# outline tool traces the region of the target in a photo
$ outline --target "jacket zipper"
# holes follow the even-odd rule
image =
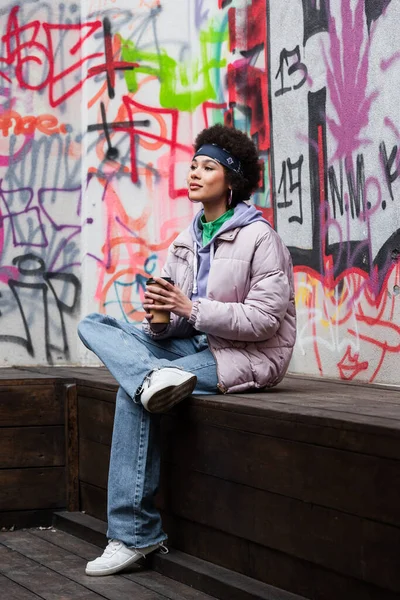
[[[217,384],[217,388],[224,394],[226,394],[228,390],[220,383],[219,384],[220,377],[219,368],[218,370],[218,365],[214,351],[212,349],[209,338],[208,334],[206,334],[208,344],[210,351],[212,354],[215,361],[216,366],[218,383]],[[175,248],[182,247],[183,247],[189,250],[194,254],[194,252],[193,248],[188,245],[183,243],[181,243],[174,245]],[[191,287],[193,287],[194,279],[193,273],[192,271],[192,276]]]

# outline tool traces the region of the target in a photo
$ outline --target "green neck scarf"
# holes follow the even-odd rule
[[[234,209],[232,208],[213,221],[209,222],[205,221],[204,214],[201,218],[202,232],[202,237],[203,247],[207,245],[216,234],[225,222],[231,218],[234,213]]]

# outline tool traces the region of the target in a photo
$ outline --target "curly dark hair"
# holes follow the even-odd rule
[[[259,186],[259,182],[261,165],[259,159],[257,149],[253,141],[244,133],[237,129],[219,124],[216,124],[200,132],[195,139],[194,147],[196,152],[203,144],[216,144],[229,152],[235,157],[240,160],[242,168],[242,175],[224,167],[227,180],[232,189],[232,199],[231,206],[234,207],[240,202],[249,199],[251,195]]]

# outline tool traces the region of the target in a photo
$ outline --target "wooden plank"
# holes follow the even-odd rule
[[[316,407],[298,403],[296,397],[288,395],[286,401],[274,401],[264,392],[250,396],[236,395],[197,397],[191,398],[183,404],[173,409],[172,414],[178,414],[185,410],[195,411],[199,409],[225,411],[236,414],[238,418],[245,416],[263,417],[267,415],[272,420],[285,421],[295,423],[304,423],[315,426],[323,426],[335,429],[350,431],[361,431],[372,436],[384,436],[393,438],[397,443],[400,438],[400,423],[391,416],[381,417],[379,413],[384,412],[384,402],[376,408],[372,416],[361,414],[359,405],[348,413],[342,410],[334,410],[330,403],[325,400],[325,404],[320,403]],[[115,404],[117,386],[109,391],[78,383],[78,397],[84,396]]]
[[[297,558],[202,525],[163,513],[163,521],[164,529],[169,535],[168,545],[174,549],[178,549],[211,562],[283,589],[287,589],[315,600],[390,600],[398,600],[398,594],[339,574],[332,571]],[[105,543],[106,524],[81,513],[62,513],[57,513],[57,526],[95,544],[103,547]],[[163,556],[154,556],[154,568],[158,569]]]
[[[115,409],[115,403],[106,402],[94,397],[86,397],[82,396],[78,398],[79,414],[79,435],[81,438],[93,441],[110,446],[112,437],[113,424]]]
[[[78,397],[83,397],[94,398],[101,401],[108,402],[115,405],[116,398],[118,386],[114,386],[108,389],[105,386],[101,387],[94,387],[89,382],[77,381]]]
[[[163,453],[164,459],[182,467],[298,499],[388,523],[400,525],[397,491],[400,487],[400,471],[398,462],[360,454],[344,452],[318,446],[212,427],[186,420],[164,418]],[[104,489],[107,485],[109,450],[89,440],[81,440],[81,480]],[[383,486],[387,490],[384,495],[380,491]],[[207,439],[207,445],[202,441]]]
[[[64,380],[67,383],[72,383],[80,381],[85,384],[89,383],[96,388],[106,387],[113,389],[118,386],[115,380],[105,367],[63,367],[59,366],[55,367],[36,366],[34,367],[20,367],[0,369],[0,380],[1,384],[13,385],[15,382],[22,381],[26,383],[36,383],[40,380],[55,381],[60,381]]]
[[[283,392],[287,395],[287,391],[297,394],[313,392],[323,397],[333,391],[337,396],[342,395],[348,397],[357,397],[361,399],[374,398],[390,401],[394,399],[396,394],[399,401],[400,387],[388,386],[381,384],[371,384],[363,382],[345,381],[338,379],[316,378],[307,376],[288,374],[280,385],[264,392],[257,392],[253,395],[265,397]],[[36,367],[21,367],[9,369],[1,369],[0,374],[4,377],[11,378],[36,377],[45,376],[51,378],[67,377],[79,381],[92,381],[96,384],[115,384],[115,380],[104,366],[84,367]],[[235,394],[235,397],[247,396],[245,394]]]
[[[107,521],[107,490],[89,484],[84,482],[80,482],[80,502],[81,510],[85,512],[85,513],[103,521]]]
[[[205,400],[199,404],[186,403],[177,410],[171,412],[162,418],[167,419],[174,418],[180,421],[197,421],[215,424],[213,425],[283,438],[301,441],[385,457],[400,459],[400,445],[397,437],[392,437],[387,429],[382,429],[379,435],[375,433],[369,433],[362,427],[358,426],[359,432],[350,424],[343,424],[342,428],[333,427],[310,422],[304,419],[299,427],[299,420],[294,418],[288,420],[285,415],[276,415],[266,407],[261,415],[244,414],[237,411],[239,407],[236,404],[236,411],[230,411],[220,410],[209,406]],[[80,432],[81,437],[102,443],[111,444],[111,439],[115,406],[95,396],[92,389],[92,397],[79,396]]]
[[[355,424],[368,423],[377,427],[387,427],[399,436],[400,416],[399,391],[393,388],[384,388],[372,385],[353,385],[336,381],[316,380],[287,377],[281,385],[267,392],[252,394],[238,394],[234,396],[201,397],[201,402],[213,403],[219,407],[224,406],[228,409],[229,402],[233,407],[244,404],[250,406],[252,411],[269,406],[270,409],[279,410],[285,413],[303,414],[308,417],[313,416],[319,419],[328,418],[341,422],[351,421]],[[38,369],[45,377],[56,373],[58,378],[68,377],[77,381],[82,389],[82,394],[93,394],[93,388],[105,394],[104,401],[113,401],[117,386],[105,368],[44,368],[27,368],[23,370],[24,374],[31,372],[38,375]],[[342,412],[346,402],[350,412]],[[373,404],[370,410],[365,409],[371,401]],[[354,397],[358,401],[352,404]]]
[[[4,469],[28,467],[61,466],[65,464],[64,433],[64,426],[47,426],[45,427],[19,427],[5,428],[1,430],[0,455],[0,468]]]
[[[37,386],[27,385],[1,386],[0,391],[0,427],[9,427],[22,425],[26,426],[43,425],[62,425],[64,421],[63,405],[57,399],[54,385],[48,385],[47,382]]]
[[[305,598],[277,588],[240,574],[187,554],[175,550],[166,556],[154,556],[154,561],[159,571],[168,576],[192,584],[194,580],[201,589],[221,600],[306,600]]]
[[[250,409],[256,410],[275,409],[289,410],[289,407],[296,408],[299,414],[308,414],[308,409],[315,409],[316,414],[324,413],[328,416],[335,416],[336,412],[371,417],[371,423],[374,418],[392,419],[399,421],[400,408],[399,401],[394,401],[395,393],[391,401],[390,395],[387,399],[375,400],[340,396],[334,392],[324,394],[314,393],[310,390],[301,393],[288,389],[284,391],[264,393],[243,394],[220,396],[208,396],[206,402],[210,401],[214,406],[227,409],[232,405],[233,410]],[[396,431],[399,424],[395,422],[393,426]]]
[[[108,577],[89,577],[85,575],[84,570],[86,560],[61,548],[27,532],[17,532],[17,536],[13,533],[0,534],[0,542],[8,548],[24,555],[27,558],[37,563],[37,569],[44,569],[38,565],[44,565],[53,572],[53,576],[57,575],[68,579],[71,586],[87,588],[86,593],[90,590],[110,600],[121,600],[121,598],[135,598],[135,600],[163,600],[163,596],[138,584],[134,581],[122,576]],[[64,592],[64,598],[79,599],[75,592],[68,594]],[[99,555],[99,549],[95,549],[90,553],[89,560]],[[138,566],[133,565],[132,571],[136,570]],[[0,572],[6,574],[0,565]],[[7,557],[5,563],[11,560]],[[94,596],[88,594],[88,599]]]
[[[108,446],[87,440],[83,439],[79,439],[79,480],[96,486],[105,489],[107,486],[109,463],[110,449]]]
[[[318,377],[291,373],[287,373],[283,381],[283,384],[292,384],[297,387],[308,386],[324,387],[329,386],[329,388],[339,385],[344,386],[349,390],[351,390],[351,394],[358,394],[363,395],[363,390],[373,390],[375,394],[384,396],[391,393],[400,391],[400,386],[395,386],[391,384],[374,383],[364,382],[356,380],[348,380],[336,378]]]
[[[102,374],[100,378],[99,378],[98,374],[94,373],[89,376],[77,376],[76,381],[79,386],[92,388],[106,391],[111,392],[115,394],[118,388],[118,384],[114,378],[108,373]]]
[[[182,405],[179,412],[173,411],[163,416],[163,419],[172,419],[209,424],[220,427],[308,443],[389,458],[400,459],[400,446],[398,438],[387,434],[387,429],[381,429],[380,433],[369,433],[366,428],[349,423],[340,428],[314,422],[304,419],[300,422],[294,418],[288,419],[284,416],[280,418],[273,413],[266,409],[262,415],[243,414],[231,411],[220,410],[197,404],[188,406]]]
[[[35,510],[30,510],[10,511],[0,512],[0,529],[4,528],[7,529],[13,528],[18,529],[42,526],[50,526],[52,523],[54,511],[51,509],[39,509]]]
[[[68,380],[68,382],[74,382],[77,375],[80,374],[85,374],[96,373],[100,374],[104,371],[108,371],[103,367],[82,367],[60,366],[45,366],[35,365],[37,366],[23,367],[18,367],[16,371],[26,374],[30,374],[43,377],[44,378],[52,378]]]
[[[82,539],[100,548],[104,548],[107,544],[107,523],[83,512],[75,512],[71,513],[66,511],[59,511],[54,514],[54,524],[56,529],[59,530],[64,531],[80,539]]]
[[[218,424],[230,427],[262,433],[271,432],[277,426],[291,433],[290,437],[296,436],[299,423],[307,427],[316,434],[316,443],[324,443],[323,433],[327,430],[327,444],[366,452],[372,454],[376,451],[370,445],[384,456],[400,457],[399,430],[390,426],[385,418],[379,426],[368,417],[352,414],[348,417],[342,413],[338,414],[326,409],[321,411],[314,408],[302,407],[291,404],[266,404],[259,401],[250,403],[245,398],[240,402],[231,396],[196,399],[192,398],[168,414],[181,418],[199,419],[205,421],[214,421]],[[85,431],[84,436],[95,441],[96,430],[90,427],[90,409],[95,403],[97,412],[101,410],[97,406],[97,402],[110,402],[112,406],[102,409],[97,417],[102,430],[98,441],[102,443],[110,443],[115,396],[105,396],[96,389],[79,387],[79,400]],[[368,439],[365,440],[356,433],[360,432]],[[288,437],[287,433],[282,436]],[[309,439],[308,434],[305,439]]]
[[[164,577],[158,572],[140,568],[136,568],[132,573],[119,575],[127,578],[148,589],[158,593],[170,600],[209,600],[210,596],[172,579]],[[45,540],[56,546],[85,559],[90,560],[96,552],[100,554],[99,548],[87,542],[69,534],[59,530],[47,531],[32,530],[30,533],[35,536]]]
[[[67,384],[64,388],[65,400],[64,398],[65,408],[65,421],[66,427],[65,436],[66,442],[65,446],[66,464],[66,479],[67,501],[66,499],[67,510],[72,511],[79,510],[79,449],[78,426],[78,411],[77,392],[75,384]]]
[[[379,416],[379,410],[377,415],[373,417],[356,412],[349,412],[330,410],[329,403],[325,402],[325,406],[311,407],[300,403],[296,404],[295,398],[291,397],[289,403],[281,402],[275,402],[261,394],[252,396],[211,396],[198,398],[194,397],[188,400],[185,404],[194,407],[203,405],[220,410],[232,411],[241,414],[250,414],[264,416],[267,412],[269,416],[279,419],[293,420],[299,423],[304,422],[333,427],[360,430],[366,430],[371,433],[380,434],[384,432],[393,437],[400,438],[400,423],[390,418],[383,418]],[[180,411],[183,405],[173,410]]]
[[[50,377],[55,375],[60,378],[67,379],[72,383],[78,383],[82,382],[85,386],[89,384],[95,388],[106,388],[113,389],[117,387],[117,383],[113,377],[105,367],[34,367],[26,369],[37,374],[41,373],[44,376]]]
[[[164,530],[168,532],[170,545],[178,549],[218,565],[225,567],[280,588],[285,589],[314,600],[398,600],[399,594],[374,585],[360,581],[279,551],[228,534],[215,529],[163,513]]]
[[[65,467],[49,467],[47,468],[36,468],[4,470],[0,470],[0,511],[31,510],[35,509],[58,508],[65,506]]]
[[[261,545],[266,546],[338,572],[394,591],[400,592],[400,573],[398,567],[398,557],[400,553],[400,529],[293,499],[193,472],[182,470],[175,467],[163,472],[161,504],[165,511],[178,517],[214,528]]]
[[[400,484],[400,461],[381,458],[304,443],[300,443],[277,438],[221,428],[181,419],[164,418],[162,425],[162,437],[163,459],[187,470],[197,471],[220,478],[264,490],[383,522],[400,526],[399,496]]]
[[[51,374],[46,375],[36,372],[33,370],[29,370],[22,367],[17,367],[13,368],[0,368],[0,386],[6,385],[9,386],[18,385],[22,382],[26,384],[38,385],[42,381],[48,384],[54,383],[57,379],[56,370]]]
[[[2,596],[5,600],[38,600],[40,597],[24,588],[7,578],[0,574],[0,588]]]
[[[65,577],[42,565],[33,557],[30,559],[25,556],[25,550],[29,553],[29,548],[20,548],[21,552],[16,551],[11,547],[0,546],[0,572],[5,576],[12,581],[28,590],[44,600],[70,599],[77,600],[100,600],[101,596],[88,590],[86,586],[77,583],[69,578]],[[5,533],[0,535],[0,543],[3,543]],[[81,559],[79,566],[82,570],[84,562]],[[14,536],[17,541],[17,534],[9,534]]]
[[[249,393],[235,394],[235,398],[247,399],[251,401],[263,400],[265,402],[291,402],[300,408],[304,406],[313,407],[329,410],[343,410],[343,405],[350,407],[351,411],[371,416],[381,416],[383,408],[387,416],[400,420],[400,388],[382,389],[377,390],[374,386],[354,386],[326,381],[305,380],[295,381],[286,378],[281,385],[261,394]]]
[[[314,396],[311,391],[307,393],[307,400],[305,406],[308,408],[314,408],[317,410],[324,410],[330,413],[338,412],[348,414],[358,414],[369,417],[373,420],[374,418],[385,419],[391,419],[397,421],[394,426],[398,427],[400,419],[400,406],[396,403],[388,401],[370,401],[366,400],[362,402],[349,398],[338,398],[335,393],[327,394],[324,398]],[[287,394],[287,397],[278,397],[273,399],[274,404],[288,404],[300,408],[299,404],[295,401],[298,399],[299,394]],[[250,397],[241,396],[241,398],[246,399]]]
[[[212,407],[205,400],[198,404],[195,400],[187,402],[169,415],[180,420],[184,419],[197,420],[205,422],[211,422],[216,425],[247,431],[302,441],[386,457],[400,459],[400,444],[396,430],[394,438],[390,429],[381,427],[377,433],[375,426],[373,433],[368,431],[369,427],[362,424],[344,423],[339,427],[337,422],[333,425],[324,423],[319,419],[300,415],[295,413],[289,415],[272,410],[268,407],[263,408],[262,414],[249,414],[238,412],[241,408],[236,403],[235,410],[226,411]],[[79,403],[81,418],[80,434],[84,437],[107,444],[111,443],[112,423],[114,411],[114,401],[104,407],[99,403],[104,400],[93,396],[95,391],[91,390],[92,397],[79,396]],[[91,418],[91,410],[96,423],[94,428]]]

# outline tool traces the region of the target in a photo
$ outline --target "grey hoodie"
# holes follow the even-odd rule
[[[263,217],[261,211],[257,210],[253,205],[249,205],[241,201],[235,208],[232,217],[225,222],[210,241],[210,242],[203,247],[202,238],[202,228],[200,219],[204,213],[204,210],[199,211],[194,218],[190,226],[190,232],[193,240],[194,260],[194,281],[191,299],[193,301],[198,299],[207,297],[207,284],[210,267],[214,257],[215,241],[221,233],[240,227],[241,228],[257,221],[262,221],[270,225]]]

